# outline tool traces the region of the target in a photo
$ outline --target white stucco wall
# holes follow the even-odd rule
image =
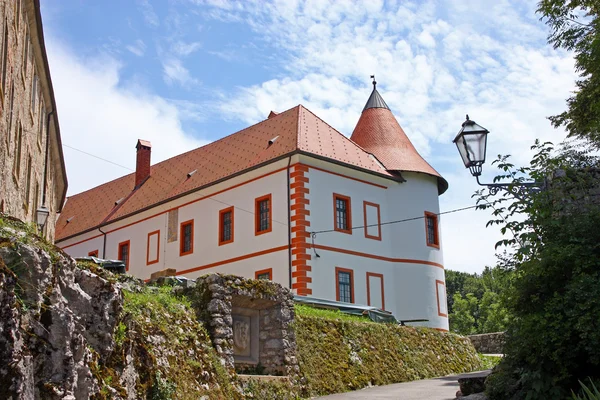
[[[354,228],[350,234],[335,231],[320,233],[315,236],[316,254],[312,250],[311,270],[313,297],[336,300],[335,267],[353,270],[355,303],[367,305],[367,273],[384,274],[385,308],[399,319],[426,319],[430,321],[420,324],[448,330],[448,320],[438,312],[438,295],[436,291],[436,281],[445,282],[441,241],[439,249],[427,246],[424,218],[381,226],[381,241],[367,238],[363,227],[365,223],[363,201],[379,204],[381,223],[401,220],[424,216],[424,212],[439,213],[439,208],[436,179],[432,177],[416,173],[404,173],[405,183],[385,181],[386,189],[311,168],[308,172],[310,196],[310,230],[316,232],[334,229],[333,193],[351,197],[352,224]],[[373,181],[366,176],[350,172],[345,168],[332,165],[331,170],[342,175],[347,174]],[[441,311],[446,307],[445,291],[440,292],[444,294],[439,300]],[[440,231],[441,218],[438,218],[438,236]],[[372,299],[378,293],[371,290]],[[374,231],[370,230],[368,235],[375,235]]]
[[[314,297],[336,300],[335,267],[353,270],[354,303],[367,304],[367,273],[383,274],[385,309],[392,312],[399,319],[428,319],[423,325],[448,330],[448,318],[439,314],[446,306],[445,287],[437,293],[436,280],[445,283],[441,239],[439,249],[427,246],[424,218],[381,226],[381,241],[365,237],[363,201],[379,205],[381,223],[425,216],[423,212],[439,213],[436,179],[423,174],[405,173],[406,182],[401,183],[304,156],[294,156],[292,163],[301,162],[309,166],[307,183],[310,215],[306,218],[311,224],[308,230],[312,232],[332,230],[334,222],[333,193],[350,197],[352,221],[352,234],[337,232],[318,233],[315,238],[316,249],[307,249],[312,258],[308,263],[312,269],[308,274],[312,281],[309,286]],[[90,251],[99,250],[99,257],[117,259],[118,243],[130,240],[130,273],[146,280],[152,272],[171,267],[191,278],[211,272],[230,273],[253,279],[256,271],[272,268],[274,281],[289,287],[287,184],[287,159],[278,162],[101,228],[106,232],[106,255],[102,254],[104,236],[97,230],[59,243],[69,255],[86,256]],[[167,210],[179,207],[178,223],[194,219],[194,254],[179,256],[180,240],[167,244]],[[258,236],[254,234],[254,199],[270,193],[272,197],[272,232]],[[234,205],[234,242],[218,246],[218,226],[219,210]],[[159,262],[146,266],[148,232],[160,231]],[[372,301],[378,304],[381,289],[377,287],[371,290]],[[369,208],[370,224],[375,218],[374,208]],[[371,228],[368,235],[376,236],[379,230]],[[441,231],[441,216],[438,220],[438,235]],[[212,197],[189,203],[213,193]],[[259,251],[265,254],[251,256]],[[377,277],[370,282],[379,282]],[[359,180],[375,183],[371,185]],[[331,171],[325,172],[314,167]]]
[[[190,270],[185,276],[192,277],[215,271],[253,278],[256,271],[273,267],[273,280],[285,286],[289,287],[289,273],[287,213],[287,170],[267,174],[288,165],[284,162],[260,170],[184,197],[102,228],[106,233],[106,254],[103,254],[103,237],[98,230],[58,243],[71,256],[87,256],[90,251],[99,250],[100,258],[117,259],[119,243],[130,240],[130,256],[129,273],[143,279],[149,278],[152,272],[174,267],[179,273]],[[194,249],[192,254],[180,256],[180,237],[174,242],[167,242],[168,209],[190,202],[178,208],[178,237],[180,223],[194,219]],[[271,193],[272,231],[261,235],[255,235],[255,198]],[[219,211],[234,205],[234,242],[219,246]],[[148,234],[154,231],[160,231],[159,262],[147,265]],[[235,185],[238,186],[198,201],[193,201]],[[262,255],[247,257],[258,252],[268,252]],[[210,268],[204,268],[215,263],[224,263]],[[268,251],[285,246],[285,248],[274,252]],[[260,176],[256,181],[240,184]]]

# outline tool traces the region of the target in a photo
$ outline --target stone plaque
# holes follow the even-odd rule
[[[233,307],[232,312],[233,347],[234,361],[243,363],[254,364],[258,363],[259,353],[259,310],[239,307]]]
[[[168,212],[168,223],[167,242],[170,243],[178,240],[178,209],[175,209]]]
[[[251,354],[251,346],[250,342],[251,326],[251,317],[247,316],[233,315],[233,333],[234,351],[234,355],[239,356],[244,356],[249,357]]]

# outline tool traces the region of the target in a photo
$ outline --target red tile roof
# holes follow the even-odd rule
[[[240,131],[209,144],[153,165],[150,178],[134,191],[135,172],[84,192],[69,197],[56,225],[56,240],[59,241],[143,210],[181,195],[185,194],[298,151],[308,153],[394,179],[398,179],[394,174],[389,172],[369,154],[308,110],[300,105]],[[197,171],[188,178],[188,172]],[[269,144],[277,136],[277,140]],[[116,204],[119,199],[124,199]]]
[[[365,108],[350,139],[360,146],[367,152],[372,153],[385,167],[388,171],[411,172],[418,172],[427,174],[438,178],[438,191],[440,195],[448,189],[448,183],[434,168],[421,157],[390,110],[386,107]]]

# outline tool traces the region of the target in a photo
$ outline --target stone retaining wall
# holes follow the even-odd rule
[[[294,318],[294,308],[293,296],[289,290],[271,281],[246,279],[232,275],[210,274],[197,279],[195,288],[189,289],[187,294],[191,298],[199,318],[205,323],[217,353],[222,359],[227,368],[256,374],[295,375],[298,371],[296,356],[296,340],[292,325]]]
[[[503,354],[504,338],[505,332],[497,332],[495,333],[488,333],[484,334],[472,335],[468,336],[478,353],[489,354]]]

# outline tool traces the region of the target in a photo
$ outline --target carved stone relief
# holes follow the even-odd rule
[[[233,331],[233,354],[236,362],[254,363],[258,363],[259,359],[259,310],[237,307],[233,307],[232,311]]]

